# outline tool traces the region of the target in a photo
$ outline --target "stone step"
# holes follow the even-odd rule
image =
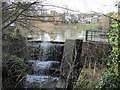
[[[56,88],[57,83],[59,80],[59,78],[58,77],[48,76],[39,76],[31,75],[27,75],[26,78],[26,88]]]

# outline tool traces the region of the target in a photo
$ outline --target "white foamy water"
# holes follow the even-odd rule
[[[51,68],[53,64],[59,64],[59,62],[57,61],[40,61],[36,60],[38,61],[34,60],[30,60],[27,62],[32,63],[33,72],[39,75],[44,75],[47,71],[49,74],[49,69]]]
[[[53,65],[51,64],[58,63],[60,62],[56,61],[40,61],[32,60],[27,61],[30,63],[33,63],[36,70],[37,68],[44,69],[48,69]]]
[[[48,59],[50,51],[50,47],[54,44],[44,42],[40,44],[40,48],[39,57],[40,60],[45,61]]]
[[[58,54],[51,55],[56,52],[52,52],[52,50],[56,49],[55,48],[53,44],[52,43],[44,42],[45,41],[49,41],[51,40],[48,34],[49,33],[45,33],[44,35],[44,39],[43,43],[41,43],[39,47],[40,47],[39,50],[40,50],[39,53],[38,60],[29,60],[28,62],[31,66],[32,75],[26,75],[26,88],[56,88],[56,84],[58,86],[60,86],[61,82],[58,83],[59,79],[58,77],[48,76],[49,75],[53,75],[53,70],[55,73],[54,69],[55,71],[57,67],[58,68],[60,64],[60,62],[56,61],[49,61],[53,59],[50,57],[56,57],[54,56]],[[55,40],[59,40],[61,39],[60,36],[55,37],[58,38]]]
[[[46,76],[39,76],[31,75],[27,75],[26,78],[26,87],[29,88],[55,88],[57,83],[59,79],[58,77]]]

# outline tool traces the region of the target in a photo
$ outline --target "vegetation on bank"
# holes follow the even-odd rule
[[[108,34],[110,39],[110,44],[112,47],[112,49],[110,55],[106,56],[109,57],[107,60],[108,61],[107,64],[104,64],[108,66],[107,70],[103,71],[102,70],[102,74],[99,76],[99,75],[93,73],[91,74],[92,73],[88,73],[85,71],[89,69],[84,69],[81,73],[78,79],[77,84],[77,89],[86,88],[93,89],[91,90],[98,89],[106,90],[113,89],[119,89],[120,87],[120,51],[119,53],[120,49],[120,21],[119,19],[120,13],[119,11],[117,17],[113,17],[114,13],[112,13],[108,16],[111,20],[111,22],[109,22],[110,27],[109,28]],[[95,77],[96,75],[100,78],[96,78]],[[119,5],[120,4],[115,5],[118,6],[120,9]],[[90,88],[89,85],[92,85]],[[94,59],[96,57],[95,55]],[[103,67],[102,69],[104,69]],[[91,76],[92,78],[90,78]],[[92,79],[90,80],[88,79]],[[93,78],[94,80],[92,80]]]
[[[119,89],[120,87],[120,51],[119,53],[120,49],[120,22],[119,18],[120,12],[118,12],[118,16],[115,18],[113,18],[113,14],[115,13],[111,13],[110,16],[112,21],[110,29],[108,33],[110,38],[111,43],[110,43],[112,47],[112,52],[111,50],[110,56],[112,59],[113,60],[108,60],[108,61],[107,65],[110,66],[109,70],[101,77],[100,82],[97,87],[97,88],[106,89]],[[118,4],[116,5],[119,6],[120,4],[120,3]],[[119,8],[120,10],[120,7]]]
[[[3,52],[2,57],[2,78],[3,90],[7,88],[24,88],[24,81],[25,77],[28,72],[27,69],[30,67],[26,64],[27,54],[27,47],[26,40],[20,33],[19,35],[19,30],[12,28],[12,31],[4,31],[3,34],[3,43],[2,52],[3,50],[2,54]],[[9,28],[8,30],[10,30]]]

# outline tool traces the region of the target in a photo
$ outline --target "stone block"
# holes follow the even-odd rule
[[[60,75],[61,77],[59,78],[65,79],[66,83],[65,88],[72,88],[72,86],[77,79],[79,75],[80,71],[80,70],[82,67],[80,57],[82,49],[82,41],[84,40],[78,39],[66,39],[64,47],[63,55],[61,65],[61,71]]]

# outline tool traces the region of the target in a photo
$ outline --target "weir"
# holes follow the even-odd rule
[[[50,41],[50,38],[48,34],[46,36],[45,34],[46,41],[28,41],[29,43],[28,51],[29,53],[29,58],[28,62],[31,67],[31,74],[30,72],[27,76],[26,74],[26,89],[31,88],[54,88],[52,89],[59,88],[66,88],[66,84],[70,85],[64,80],[67,80],[60,75],[64,73],[65,73],[69,74],[70,70],[71,70],[68,65],[67,61],[73,62],[75,60],[75,62],[74,64],[76,64],[76,62],[79,62],[80,61],[80,57],[78,57],[78,53],[79,53],[80,56],[81,51],[81,49],[79,49],[80,52],[77,52],[75,51],[77,47],[81,47],[82,45],[82,40],[72,40],[72,43],[70,39],[66,40],[65,45],[64,42],[56,41]],[[67,60],[67,57],[73,57],[74,55],[74,58],[70,58],[71,59]],[[56,39],[56,40],[60,38],[59,35]],[[69,48],[69,44],[73,46]],[[75,68],[78,69],[79,69],[79,67]],[[70,76],[69,81],[71,78]],[[74,54],[77,53],[77,55]],[[67,44],[68,46],[66,46]],[[75,69],[74,67],[73,69]],[[67,69],[67,73],[66,71]],[[69,51],[66,51],[67,50]],[[72,63],[71,64],[72,65]]]

